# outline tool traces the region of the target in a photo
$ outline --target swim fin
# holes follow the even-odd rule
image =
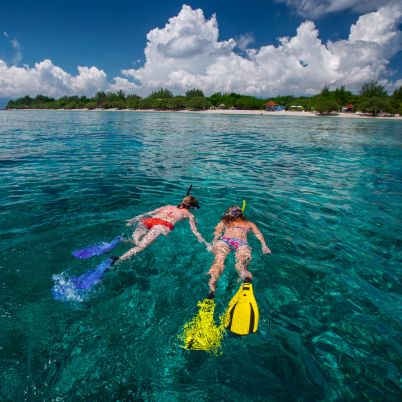
[[[101,255],[110,251],[114,248],[123,240],[123,236],[117,236],[110,242],[103,242],[90,245],[82,249],[72,251],[73,256],[79,259],[87,259],[92,257]]]
[[[202,350],[211,352],[215,354],[219,352],[222,339],[225,330],[223,326],[217,326],[214,320],[215,301],[210,297],[198,302],[199,312],[194,318],[184,325],[183,331],[178,337],[184,342],[183,348],[191,350]]]
[[[254,296],[251,280],[246,280],[241,286],[229,303],[225,318],[225,327],[232,332],[239,335],[245,335],[256,332],[258,328],[259,314],[258,306]]]
[[[92,287],[100,281],[105,271],[111,267],[118,259],[118,257],[110,257],[97,266],[96,268],[92,269],[77,277],[69,277],[64,273],[52,276],[55,283],[52,289],[53,297],[57,300],[66,301],[70,300],[81,301],[85,299]]]

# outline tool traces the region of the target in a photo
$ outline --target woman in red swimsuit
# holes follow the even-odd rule
[[[156,240],[161,235],[167,236],[173,229],[176,223],[181,220],[188,219],[193,233],[200,243],[204,243],[210,250],[210,245],[205,241],[201,234],[197,230],[194,216],[189,209],[199,208],[197,200],[192,196],[186,196],[178,206],[168,205],[135,217],[127,221],[128,226],[138,222],[138,224],[133,234],[133,240],[129,240],[136,245],[120,257],[119,260],[125,260],[143,250]]]
[[[226,211],[221,220],[215,228],[212,251],[215,255],[215,259],[208,273],[211,277],[209,282],[210,292],[209,297],[214,297],[217,282],[224,269],[225,259],[230,252],[234,250],[236,259],[235,266],[241,280],[252,279],[252,275],[248,268],[251,258],[251,248],[248,244],[247,239],[248,232],[251,230],[260,242],[262,247],[262,252],[265,254],[271,253],[265,242],[264,237],[255,224],[249,221],[243,214],[243,210],[238,206],[232,206]]]

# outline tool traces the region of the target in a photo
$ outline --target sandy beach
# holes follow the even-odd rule
[[[402,117],[398,115],[392,116],[373,116],[364,114],[354,113],[339,113],[332,115],[324,115],[320,116],[313,112],[302,111],[300,112],[286,111],[276,112],[256,110],[220,110],[207,110],[198,112],[196,113],[209,114],[221,114],[244,115],[249,115],[272,116],[281,116],[304,117],[314,117],[319,118],[323,117],[340,118],[355,118],[360,119],[364,118],[387,119],[398,120],[402,120]],[[190,112],[188,111],[181,111],[184,112]]]
[[[180,110],[176,111],[170,110],[144,109],[118,109],[114,108],[106,109],[89,109],[83,108],[85,109],[8,109],[11,110],[33,110],[37,111],[44,110],[65,111],[90,112],[131,112],[172,113],[170,112],[179,113],[192,113],[216,115],[254,115],[272,117],[282,116],[291,117],[309,117],[320,118],[324,117],[337,118],[370,119],[377,119],[402,120],[402,116],[398,115],[392,116],[388,115],[384,116],[384,115],[373,116],[368,114],[358,113],[344,113],[340,112],[336,114],[328,115],[319,115],[314,112],[302,111],[279,111],[281,112],[258,110],[248,110],[226,109],[222,109],[202,110],[198,111],[192,110]],[[2,110],[7,112],[7,109]]]

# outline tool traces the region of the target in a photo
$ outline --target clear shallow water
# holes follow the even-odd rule
[[[371,400],[394,401],[402,399],[402,285],[401,281],[402,149],[402,123],[398,121],[252,116],[206,116],[201,114],[21,111],[0,113],[0,400],[80,400],[210,401]],[[76,275],[101,262],[102,256],[89,261],[74,260],[70,251],[96,241],[108,240],[125,231],[124,220],[167,203],[176,205],[191,182],[203,208],[196,212],[200,230],[208,239],[226,206],[248,200],[247,215],[261,227],[273,256],[262,256],[258,241],[251,238],[255,294],[260,308],[260,332],[243,338],[226,335],[220,356],[182,350],[176,336],[196,312],[196,303],[207,294],[207,271],[213,259],[193,237],[187,223],[180,223],[167,239],[163,237],[141,254],[107,273],[90,300],[84,303],[58,303],[51,298],[52,275],[64,272]],[[222,312],[238,286],[231,256],[217,290],[217,315]]]

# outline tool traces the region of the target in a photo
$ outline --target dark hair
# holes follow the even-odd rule
[[[226,226],[230,226],[235,222],[247,222],[248,220],[246,216],[243,213],[240,207],[235,205],[228,208],[225,212],[221,219],[221,223],[222,221]],[[236,211],[239,210],[242,212],[239,215],[235,216],[232,211]]]
[[[186,196],[182,201],[177,207],[177,208],[182,209],[195,209],[193,208],[199,209],[200,207],[196,198],[190,195],[191,196]]]

